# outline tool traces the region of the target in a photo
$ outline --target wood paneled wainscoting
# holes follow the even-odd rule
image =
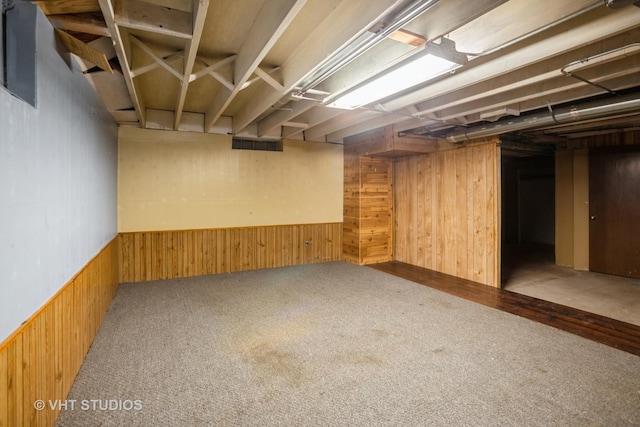
[[[65,400],[118,287],[118,239],[115,238],[55,295],[14,333],[0,345],[0,426],[37,426],[54,425],[60,409],[55,402]],[[36,410],[37,402],[42,402],[45,406],[40,410]]]
[[[222,273],[322,262],[336,261],[341,260],[342,244],[342,223],[321,223],[319,224],[307,224],[188,230],[136,232],[121,233],[120,272],[120,282],[136,282]]]

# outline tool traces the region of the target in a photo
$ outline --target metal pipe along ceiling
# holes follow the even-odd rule
[[[636,93],[611,99],[592,102],[574,106],[562,108],[555,110],[549,109],[548,112],[525,115],[511,120],[472,127],[464,130],[450,133],[445,136],[446,140],[451,143],[458,143],[473,139],[497,135],[519,130],[532,129],[555,124],[577,123],[586,120],[602,118],[612,115],[631,112],[640,112],[640,94]]]

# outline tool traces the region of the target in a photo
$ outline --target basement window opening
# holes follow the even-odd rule
[[[13,95],[35,107],[36,103],[36,30],[37,6],[28,1],[12,0],[0,0],[1,11],[0,24],[0,74],[1,85]]]
[[[257,140],[237,138],[233,138],[232,143],[232,149],[249,150],[264,151],[268,151],[283,152],[283,145],[282,140]]]

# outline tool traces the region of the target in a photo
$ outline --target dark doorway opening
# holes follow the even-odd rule
[[[524,263],[555,262],[555,158],[551,155],[516,155],[503,151],[502,160],[502,242],[502,284],[511,280],[515,267]]]
[[[525,157],[502,151],[502,221],[501,236],[502,286],[505,290],[560,304],[640,326],[640,278],[634,278],[627,274],[612,275],[610,270],[591,268],[587,271],[556,265],[555,242],[555,156],[530,155]],[[594,156],[602,156],[607,149],[590,150],[589,179],[589,215],[597,217],[590,222],[589,258],[600,254],[618,261],[622,260],[620,253],[630,254],[633,262],[624,264],[636,267],[640,249],[637,224],[640,224],[640,207],[631,195],[640,185],[636,180],[640,175],[640,158],[633,154],[634,148],[612,149],[615,154],[611,161]],[[609,226],[603,236],[598,237],[593,229],[606,224],[619,226],[612,232]],[[604,167],[603,179],[592,176],[597,173],[597,163],[606,161],[608,166]],[[602,202],[607,209],[622,204],[633,208],[621,209],[617,208],[610,212],[603,209]],[[623,246],[622,240],[628,241],[631,246]],[[609,182],[607,189],[602,186],[603,182]],[[625,172],[624,178],[619,176],[620,171]],[[625,239],[620,238],[620,233],[625,233]]]

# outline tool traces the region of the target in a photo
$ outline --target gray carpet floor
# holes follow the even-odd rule
[[[78,401],[74,408],[61,412],[57,426],[129,425],[240,426],[411,426],[448,425],[491,426],[640,426],[640,358],[553,328],[477,304],[365,267],[337,262],[202,277],[121,285],[67,399]]]

